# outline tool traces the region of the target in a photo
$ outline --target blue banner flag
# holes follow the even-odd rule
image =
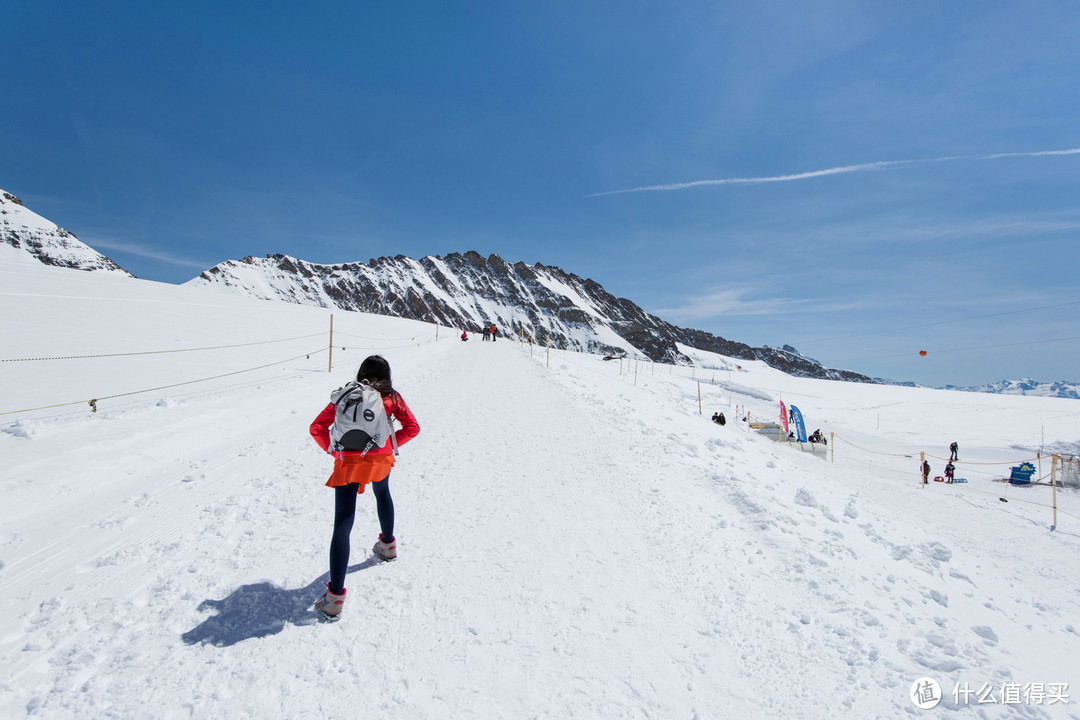
[[[793,405],[790,405],[790,410],[794,420],[795,424],[797,439],[800,442],[807,442],[807,435],[804,422],[801,413],[797,407]]]

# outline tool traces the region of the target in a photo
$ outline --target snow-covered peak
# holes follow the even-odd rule
[[[77,239],[75,235],[23,206],[22,200],[12,194],[0,189],[0,245],[6,245],[16,251],[4,253],[13,259],[22,257],[35,259],[47,265],[92,271],[102,271],[135,277],[109,258]]]

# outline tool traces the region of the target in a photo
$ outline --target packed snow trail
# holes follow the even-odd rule
[[[697,618],[698,598],[683,600],[677,548],[671,548],[663,525],[650,525],[641,505],[654,503],[655,482],[645,490],[620,474],[622,463],[604,464],[607,416],[589,411],[574,395],[550,380],[512,343],[442,344],[437,363],[411,382],[407,398],[421,422],[422,435],[405,448],[391,483],[398,511],[400,559],[389,569],[395,582],[385,586],[368,571],[349,577],[348,586],[359,602],[346,608],[350,643],[367,643],[377,681],[364,689],[366,704],[392,716],[527,717],[542,707],[554,717],[635,717],[644,712],[680,715],[693,708],[692,686],[709,706],[739,708],[739,700],[710,692],[706,677],[732,674],[722,650],[704,657],[674,629]],[[366,524],[359,520],[353,536],[374,538],[373,509]]]
[[[542,373],[514,344],[431,344],[394,362],[395,379],[421,421],[422,435],[405,448],[391,481],[397,507],[401,559],[390,566],[370,562],[369,547],[377,531],[372,503],[363,497],[356,527],[346,615],[336,626],[313,625],[310,607],[324,579],[333,494],[322,486],[330,465],[307,435],[307,425],[342,378],[316,374],[231,395],[118,413],[103,423],[76,423],[86,436],[66,447],[61,429],[54,450],[78,478],[61,484],[34,522],[57,530],[5,573],[5,581],[28,588],[26,623],[26,665],[6,682],[28,711],[56,714],[131,713],[130,698],[151,696],[156,707],[198,714],[225,701],[268,663],[283,662],[298,682],[268,686],[244,700],[251,715],[312,711],[337,716],[342,712],[338,683],[347,677],[349,706],[374,708],[392,717],[526,715],[543,706],[556,716],[595,714],[616,717],[690,709],[692,697],[713,707],[737,706],[710,678],[732,674],[723,649],[702,653],[672,628],[700,620],[698,598],[680,599],[685,589],[670,526],[650,520],[664,496],[659,478],[643,487],[617,462],[607,464],[610,417],[593,411]],[[641,471],[661,473],[659,452]],[[31,577],[46,578],[43,586],[27,587]],[[28,477],[23,489],[40,491]]]

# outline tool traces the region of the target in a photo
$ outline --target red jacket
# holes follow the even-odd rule
[[[392,415],[402,426],[393,433],[399,447],[418,435],[420,429],[416,419],[400,394],[395,392],[381,397],[388,417]],[[331,443],[329,431],[334,422],[335,414],[335,405],[330,402],[310,425],[310,434],[324,451],[329,452]],[[368,451],[367,455],[390,455],[394,451],[389,437],[383,447]],[[361,451],[344,450],[341,455],[359,455]]]

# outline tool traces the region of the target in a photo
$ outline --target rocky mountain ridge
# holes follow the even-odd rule
[[[534,338],[538,343],[595,353],[627,353],[660,362],[690,363],[676,345],[682,344],[736,358],[762,361],[792,375],[874,383],[871,378],[851,371],[830,369],[787,349],[756,348],[695,329],[677,327],[645,311],[628,299],[614,297],[596,282],[544,264],[509,263],[494,254],[486,258],[474,251],[441,257],[429,256],[417,260],[403,256],[324,266],[280,254],[224,262],[202,273],[192,284],[216,285],[256,297],[410,318],[473,331],[493,324],[506,331]]]

